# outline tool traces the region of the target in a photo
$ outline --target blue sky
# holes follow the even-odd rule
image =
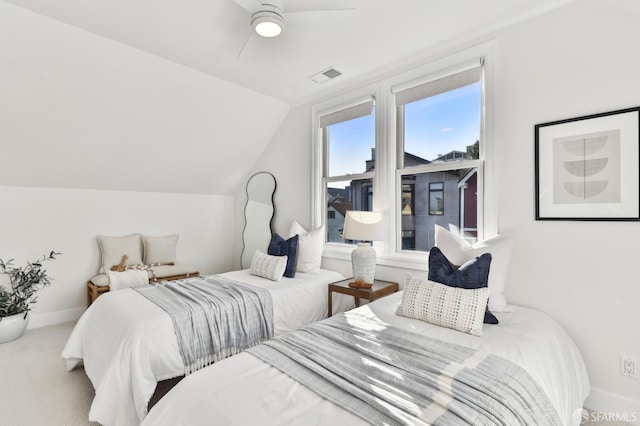
[[[480,118],[479,106],[481,89],[479,83],[464,87],[405,105],[405,151],[429,160],[453,150],[466,151],[466,146],[474,143],[479,138]],[[374,146],[375,130],[374,115],[372,115],[336,124],[330,126],[330,147],[329,172],[330,176],[364,172],[365,161],[371,158],[371,150]]]

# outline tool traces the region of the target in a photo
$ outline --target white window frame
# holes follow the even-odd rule
[[[377,172],[378,156],[376,152],[376,167],[374,171],[362,173],[328,176],[327,139],[321,121],[325,117],[360,104],[373,100],[375,107],[375,145],[376,151],[379,145],[379,127],[380,121],[378,111],[376,86],[370,86],[355,92],[336,98],[331,101],[319,104],[312,108],[312,133],[314,141],[312,151],[312,183],[313,187],[312,202],[312,220],[314,227],[318,227],[326,222],[327,196],[326,186],[332,182],[349,181],[359,179],[372,179],[373,193],[373,210],[377,209],[376,201],[378,188],[376,180]],[[350,255],[354,245],[345,243],[327,242],[325,233],[325,247],[324,254],[333,253],[334,257],[346,259],[346,255]]]
[[[414,175],[428,173],[442,172],[461,169],[476,169],[478,176],[478,196],[477,215],[478,227],[478,241],[483,239],[483,203],[484,197],[483,184],[483,158],[484,148],[483,129],[484,113],[481,113],[481,119],[479,132],[480,140],[480,159],[449,162],[417,166],[403,167],[404,145],[401,141],[403,133],[402,123],[398,123],[403,115],[394,101],[394,109],[396,113],[396,134],[395,143],[397,152],[396,187],[396,214],[400,211],[402,204],[402,196],[401,191],[403,178],[408,175]],[[399,84],[391,87],[391,92],[395,94],[404,92],[416,87],[450,77],[456,74],[479,68],[479,82],[483,84],[482,70],[484,63],[484,57],[479,57],[429,75],[404,83]],[[402,217],[398,216],[396,222],[396,234],[395,245],[397,253],[425,253],[421,250],[402,250]],[[485,112],[483,90],[481,90],[481,109]],[[421,97],[413,100],[425,99]],[[405,105],[413,101],[408,102],[404,101]]]
[[[498,233],[497,190],[493,117],[494,107],[493,87],[494,63],[494,42],[487,42],[454,54],[431,60],[412,68],[388,74],[373,83],[318,103],[311,108],[311,124],[312,146],[311,162],[312,178],[312,222],[316,228],[325,223],[326,197],[324,186],[324,146],[322,130],[319,126],[319,113],[343,106],[365,96],[375,96],[376,114],[376,170],[373,179],[374,192],[373,209],[382,213],[386,224],[385,241],[373,243],[377,253],[377,263],[381,265],[418,270],[428,270],[425,252],[419,251],[401,250],[401,222],[400,208],[402,200],[401,174],[421,173],[421,166],[401,170],[397,169],[398,152],[395,96],[390,89],[449,76],[464,64],[484,57],[482,88],[483,106],[480,140],[480,159],[457,162],[455,167],[479,166],[478,195],[478,215],[479,239],[486,239]],[[334,259],[349,260],[353,245],[326,242],[323,256]],[[348,179],[359,178],[359,175],[348,175]],[[436,171],[435,166],[430,166],[427,171]]]

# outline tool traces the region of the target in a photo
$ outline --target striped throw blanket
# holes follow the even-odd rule
[[[165,281],[153,286],[134,289],[167,312],[172,319],[180,352],[185,366],[185,375],[232,355],[239,353],[261,342],[273,337],[273,306],[270,293],[265,289],[244,284],[219,276],[209,276],[176,281]]]
[[[248,352],[283,372],[321,396],[375,425],[562,425],[558,415],[546,394],[526,371],[506,359],[396,328],[354,313],[345,313],[314,324],[251,348]]]

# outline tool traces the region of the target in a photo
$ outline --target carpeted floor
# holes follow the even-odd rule
[[[82,367],[72,371],[67,371],[60,354],[74,325],[74,322],[28,330],[20,339],[0,345],[0,424],[15,426],[49,425],[53,426],[98,425],[88,421],[88,411],[94,396],[93,388]]]

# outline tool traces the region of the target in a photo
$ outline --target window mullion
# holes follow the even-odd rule
[[[416,166],[400,169],[399,168],[400,175],[405,175],[438,172],[443,172],[455,170],[471,168],[478,167],[482,161],[479,160],[467,160],[463,161],[448,162],[439,164],[432,164],[421,166]]]

